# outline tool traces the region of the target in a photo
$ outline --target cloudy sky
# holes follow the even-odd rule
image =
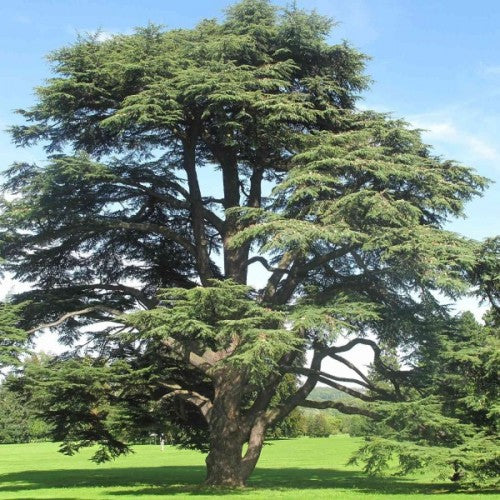
[[[500,3],[496,0],[333,0],[297,0],[298,7],[314,8],[320,13],[333,17],[339,23],[331,36],[332,43],[345,39],[373,58],[368,62],[367,72],[373,79],[372,89],[363,96],[362,106],[392,113],[425,130],[424,139],[434,147],[436,153],[474,167],[480,173],[496,182],[482,198],[469,204],[466,219],[452,222],[449,228],[468,236],[481,239],[500,232],[500,44]],[[0,171],[15,160],[35,161],[44,158],[39,149],[20,150],[12,146],[5,128],[19,120],[12,111],[17,108],[27,107],[34,102],[33,88],[51,75],[45,57],[50,51],[73,42],[79,33],[101,30],[105,34],[128,32],[151,21],[169,27],[190,27],[205,17],[220,17],[223,9],[233,2],[226,0],[98,0],[17,0],[0,2]],[[11,285],[7,280],[1,284],[4,291]],[[286,1],[278,0],[276,5],[286,5]]]

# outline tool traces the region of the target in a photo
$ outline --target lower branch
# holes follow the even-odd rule
[[[168,387],[174,388],[174,390],[168,393],[161,398],[164,401],[178,397],[192,404],[198,408],[200,412],[208,423],[210,422],[210,417],[213,406],[211,401],[206,397],[202,395],[195,391],[180,388],[178,385],[174,386],[165,385]]]
[[[318,381],[325,384],[330,386],[338,390],[363,401],[372,402],[376,400],[376,399],[365,394],[350,388],[337,383],[329,379],[324,377],[320,377]]]
[[[345,403],[338,401],[321,401],[305,400],[298,405],[302,407],[318,409],[335,409],[342,413],[349,414],[355,414],[365,416],[370,418],[374,420],[380,420],[382,417],[376,413],[364,408],[359,407],[345,404]]]
[[[320,375],[318,373],[321,367],[321,363],[324,357],[324,353],[321,351],[315,351],[311,362],[310,369],[311,371],[308,377],[304,383],[295,393],[290,396],[279,406],[267,412],[267,423],[270,425],[284,418],[307,397],[314,388],[320,379]]]

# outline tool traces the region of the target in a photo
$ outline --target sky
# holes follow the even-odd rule
[[[467,217],[450,223],[446,228],[480,240],[500,233],[500,31],[500,1],[493,0],[298,0],[297,5],[330,16],[338,23],[330,37],[330,42],[335,43],[345,40],[371,57],[367,65],[367,72],[373,80],[371,89],[364,93],[360,106],[390,113],[424,130],[424,140],[434,146],[435,153],[473,167],[482,175],[496,181],[481,198],[470,202],[466,209]],[[204,18],[222,17],[224,8],[234,2],[226,0],[140,0],[0,0],[0,172],[14,161],[36,161],[44,158],[38,148],[20,150],[13,146],[5,129],[21,120],[14,113],[15,109],[27,107],[34,103],[33,88],[50,76],[50,69],[45,57],[51,51],[74,42],[79,33],[102,31],[102,36],[118,33],[131,33],[135,27],[152,22],[163,25],[167,28],[191,27]],[[12,285],[6,280],[0,284],[4,292]],[[284,6],[288,1],[276,0],[275,5]]]

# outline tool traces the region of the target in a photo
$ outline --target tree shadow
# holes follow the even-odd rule
[[[348,489],[365,493],[376,493],[388,496],[392,494],[404,494],[409,497],[415,493],[425,494],[448,493],[456,491],[454,485],[443,483],[429,483],[417,482],[402,478],[387,477],[383,478],[372,478],[355,471],[341,471],[333,469],[271,468],[257,469],[252,476],[247,489],[235,490],[227,490],[211,488],[201,485],[206,469],[202,466],[162,466],[150,467],[97,469],[55,470],[35,470],[3,474],[0,475],[0,498],[8,492],[19,492],[39,489],[101,487],[124,487],[129,489],[106,493],[111,496],[130,495],[166,495],[187,494],[196,495],[212,493],[219,496],[226,494],[239,494],[243,496],[257,489],[284,490],[331,489]],[[484,491],[475,493],[493,493]]]

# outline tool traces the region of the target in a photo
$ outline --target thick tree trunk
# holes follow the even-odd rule
[[[242,448],[243,444],[241,436],[234,432],[223,432],[220,434],[213,433],[210,440],[210,451],[206,459],[207,471],[206,484],[213,486],[240,487],[244,486],[246,478],[243,473],[242,462]]]
[[[245,436],[240,424],[240,405],[242,393],[242,379],[241,374],[227,368],[216,372],[214,379],[214,396],[209,425],[210,435],[210,450],[206,460],[207,468],[207,474],[206,483],[215,486],[229,486],[234,487],[243,486],[244,482],[241,471],[242,449]]]
[[[256,465],[263,444],[266,427],[263,419],[259,417],[250,426],[240,411],[242,389],[245,382],[239,373],[229,370],[224,370],[224,373],[220,372],[216,378],[215,392],[210,417],[209,427],[210,431],[210,450],[206,459],[207,471],[206,484],[213,486],[236,487],[243,487]],[[244,443],[249,443],[245,456],[242,455]]]
[[[261,452],[265,435],[265,426],[260,423],[256,424],[252,430],[249,438],[244,434],[243,429],[238,421],[226,421],[224,426],[217,432],[212,427],[210,441],[210,451],[206,459],[207,471],[206,484],[213,486],[236,487],[243,487],[255,468]],[[247,452],[242,456],[243,445],[248,442]]]

